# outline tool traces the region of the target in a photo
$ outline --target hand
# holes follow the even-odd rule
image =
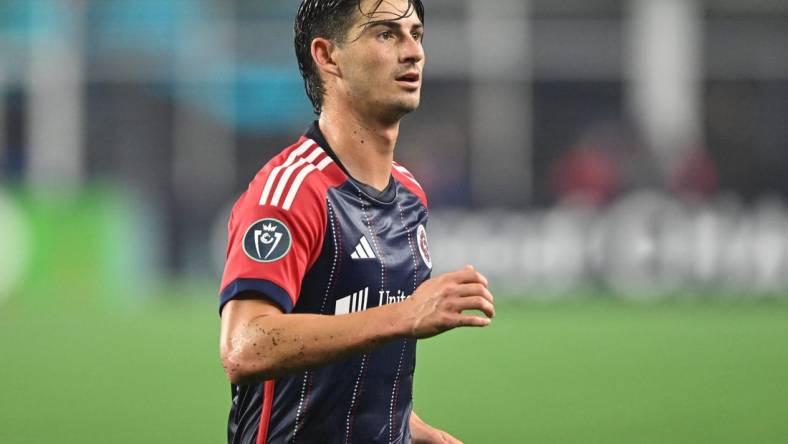
[[[452,436],[444,431],[432,428],[432,432],[430,432],[417,438],[414,436],[412,439],[412,444],[464,444],[460,440]]]
[[[463,444],[461,441],[444,431],[435,428],[427,424],[418,417],[414,412],[411,417],[410,423],[411,431],[412,444]]]
[[[479,273],[469,264],[461,269],[427,280],[418,287],[412,296],[404,301],[406,332],[409,336],[418,339],[431,337],[454,328],[464,326],[483,327],[489,325],[495,314],[492,295],[487,288],[487,279]],[[487,316],[464,314],[463,310],[480,310]]]

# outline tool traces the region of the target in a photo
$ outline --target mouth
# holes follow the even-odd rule
[[[405,85],[412,88],[418,88],[420,83],[420,74],[417,72],[410,72],[397,77],[394,79],[401,84]]]

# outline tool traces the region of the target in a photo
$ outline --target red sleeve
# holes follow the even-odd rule
[[[257,296],[273,301],[286,313],[291,312],[298,298],[304,276],[320,254],[322,247],[327,219],[325,200],[325,188],[304,182],[297,190],[297,197],[287,206],[280,201],[277,206],[268,201],[264,206],[260,202],[268,179],[272,176],[276,179],[276,173],[269,167],[262,171],[236,203],[232,211],[228,225],[228,242],[226,263],[222,279],[220,297],[220,312],[225,304],[243,292],[254,292]],[[288,194],[288,188],[293,186],[288,182],[284,188],[282,198]]]

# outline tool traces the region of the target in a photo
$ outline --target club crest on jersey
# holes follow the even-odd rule
[[[258,262],[272,262],[280,259],[286,255],[290,249],[292,241],[290,231],[284,223],[276,219],[271,218],[267,218],[256,221],[247,229],[243,242],[244,251],[249,258]]]
[[[432,262],[428,247],[426,232],[426,230],[423,225],[419,225],[417,231],[417,241],[418,247],[421,257],[428,268],[432,269]]]

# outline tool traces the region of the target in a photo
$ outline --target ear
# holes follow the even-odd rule
[[[311,54],[319,71],[330,75],[341,76],[341,71],[335,60],[337,47],[334,43],[327,39],[318,37],[314,39],[311,44]]]

